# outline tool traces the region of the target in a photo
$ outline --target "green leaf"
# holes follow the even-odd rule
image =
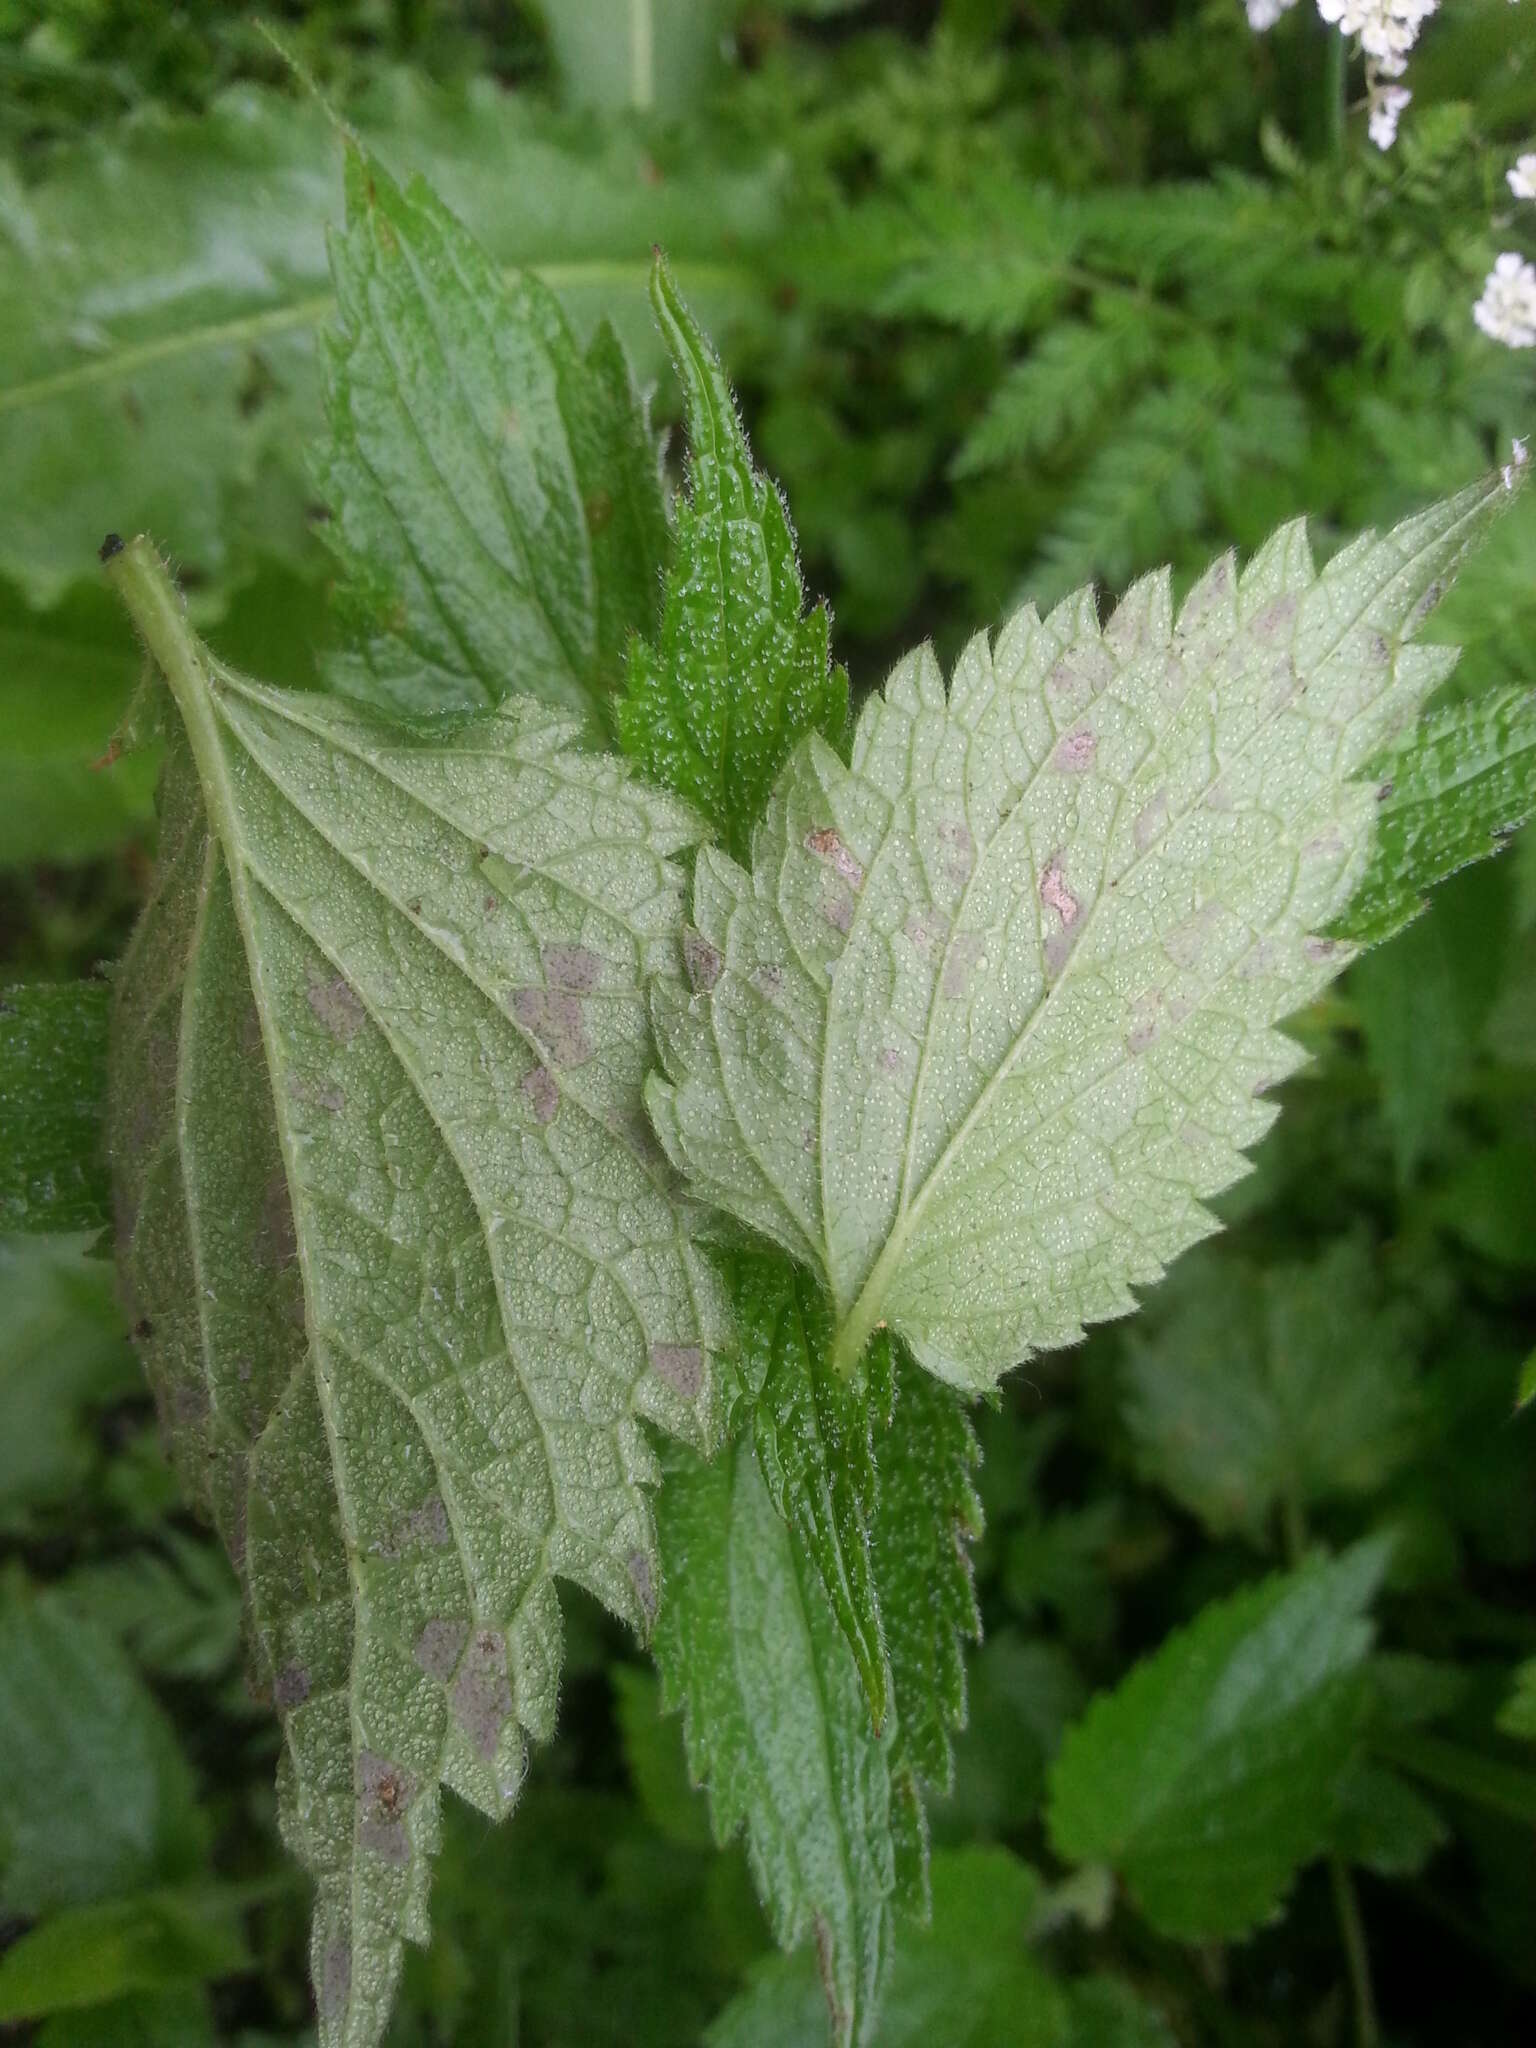
[[[189,1987],[177,1990],[133,1995],[98,2007],[80,2009],[52,2016],[37,2033],[37,2048],[217,2048],[217,2039],[205,1992]],[[266,2037],[241,2036],[243,2048],[260,2048]]]
[[[1377,1274],[1364,1245],[1346,1239],[1309,1265],[1272,1264],[1261,1271],[1238,1261],[1212,1261],[1172,1284],[1167,1309],[1152,1336],[1132,1335],[1126,1344],[1124,1414],[1143,1474],[1196,1514],[1216,1537],[1238,1532],[1260,1543],[1275,1535],[1275,1515],[1334,1497],[1375,1491],[1415,1446],[1420,1421],[1413,1343],[1414,1313],[1384,1306]]]
[[[1166,576],[1139,583],[1103,628],[1085,591],[1039,622],[1031,609],[964,652],[949,693],[930,650],[909,657],[860,715],[850,768],[815,735],[800,744],[777,784],[749,874],[711,847],[696,862],[692,915],[710,972],[692,994],[659,987],[654,1007],[662,1066],[646,1098],[667,1151],[700,1196],[771,1238],[823,1279],[840,1325],[833,1363],[848,1371],[878,1324],[888,1324],[939,1378],[978,1389],[1036,1350],[1072,1342],[1087,1322],[1124,1313],[1178,1252],[1214,1227],[1204,1202],[1234,1180],[1276,1112],[1261,1098],[1302,1056],[1274,1027],[1342,970],[1351,949],[1320,936],[1343,907],[1367,860],[1376,792],[1352,779],[1446,673],[1450,653],[1408,644],[1434,593],[1511,493],[1495,476],[1379,539],[1367,534],[1315,574],[1302,527],[1283,528],[1240,577],[1229,557],[1215,564],[1173,620]]]
[[[890,1781],[889,1739],[875,1739],[855,1663],[811,1559],[774,1509],[750,1440],[741,1439],[711,1465],[679,1460],[670,1467],[657,1510],[664,1588],[653,1644],[669,1707],[681,1706],[693,1780],[708,1784],[716,1839],[723,1842],[744,1826],[753,1873],[778,1941],[786,1949],[813,1937],[828,2010],[836,2044],[868,2043],[890,1955],[899,1870],[910,1867],[911,1845],[900,1839],[916,1820]]]
[[[338,685],[355,695],[414,711],[485,705],[520,690],[601,724],[601,704],[618,680],[622,645],[631,628],[651,622],[669,543],[657,445],[621,348],[606,324],[583,354],[553,294],[529,273],[505,283],[482,250],[419,179],[403,193],[375,160],[348,150],[346,228],[331,241],[340,325],[324,337],[330,439],[320,455],[317,478],[331,515],[323,530],[343,572],[343,600],[357,643],[334,663]]]
[[[47,176],[30,185],[0,173],[0,463],[8,482],[0,514],[0,570],[37,602],[53,602],[85,569],[104,530],[151,530],[175,547],[179,561],[213,589],[243,579],[258,552],[319,572],[309,515],[317,508],[300,455],[323,424],[313,334],[334,312],[322,224],[332,206],[340,154],[334,124],[315,102],[241,85],[192,118],[146,110],[50,157]],[[387,156],[423,171],[499,264],[537,270],[584,333],[600,313],[618,316],[631,349],[655,345],[644,298],[653,244],[661,241],[713,315],[737,314],[760,303],[761,285],[750,254],[777,226],[785,172],[777,158],[742,170],[665,138],[565,121],[487,78],[444,92],[403,71],[380,77],[354,105],[361,132],[381,139]]]
[[[1331,1848],[1349,1862],[1363,1866],[1386,1878],[1415,1876],[1449,1837],[1449,1830],[1435,1809],[1396,1772],[1365,1760],[1348,1771],[1338,1790],[1331,1832]]]
[[[158,1676],[206,1683],[217,1680],[236,1664],[239,1650],[240,1589],[221,1550],[209,1540],[193,1540],[170,1528],[161,1537],[164,1549],[141,1547],[123,1556],[79,1567],[62,1582],[60,1593],[74,1611],[90,1618],[126,1645],[141,1668]]]
[[[621,742],[651,778],[688,799],[711,821],[727,848],[744,859],[770,789],[787,755],[802,735],[813,730],[840,746],[849,712],[847,673],[829,663],[830,621],[824,604],[808,612],[788,511],[777,489],[755,469],[720,360],[683,303],[664,263],[658,262],[652,280],[652,300],[682,385],[690,451],[686,492],[677,509],[676,559],[667,579],[660,633],[633,641],[619,719]],[[700,970],[707,979],[709,954],[699,950]]]
[[[1080,1863],[1106,1863],[1122,1877],[1144,1915],[1159,1931],[1183,1939],[1232,1938],[1246,1933],[1274,1911],[1297,1868],[1327,1845],[1335,1792],[1361,1727],[1365,1696],[1362,1666],[1372,1637],[1365,1611],[1386,1569],[1388,1546],[1373,1540],[1330,1562],[1313,1561],[1291,1575],[1277,1575],[1207,1607],[1110,1693],[1099,1696],[1065,1742],[1052,1772],[1049,1829],[1057,1853]]]
[[[1027,1946],[1028,1929],[1041,1903],[1044,1889],[1037,1874],[1004,1849],[973,1847],[934,1855],[932,1922],[926,1927],[902,1926],[879,2022],[869,2040],[876,2048],[1069,2048],[1068,2005],[1061,1990]],[[803,1958],[779,1958],[756,1973],[753,1982],[716,2020],[705,2037],[711,2048],[823,2048],[825,2025],[809,1967]]]
[[[1378,1736],[1375,1745],[1382,1757],[1440,1791],[1511,1820],[1526,1828],[1536,1825],[1536,1773],[1451,1741],[1410,1731],[1395,1731]]]
[[[144,829],[151,815],[154,763],[144,755],[106,764],[109,743],[127,708],[140,666],[108,594],[93,585],[82,586],[47,614],[30,610],[12,586],[0,583],[0,771],[7,797],[0,819],[0,869],[46,861],[55,865],[99,856]]]
[[[0,1897],[9,1911],[32,1916],[194,1876],[206,1850],[206,1829],[195,1805],[191,1774],[168,1724],[110,1635],[74,1614],[58,1599],[9,1585],[0,1596],[0,1747],[7,1761],[0,1779]]]
[[[1429,717],[1406,745],[1371,764],[1379,777],[1376,838],[1364,880],[1334,929],[1339,936],[1371,945],[1392,935],[1424,910],[1427,892],[1462,866],[1497,852],[1517,826],[1536,811],[1536,692],[1508,687],[1444,709]]]
[[[1145,2003],[1126,1982],[1102,1974],[1071,1985],[1069,1993],[1071,2020],[1068,2048],[1177,2048],[1177,2038],[1168,2022],[1157,2009]]]
[[[1514,1672],[1512,1690],[1497,1714],[1496,1725],[1503,1734],[1519,1739],[1536,1741],[1536,1656],[1521,1664]]]
[[[93,1409],[139,1391],[140,1380],[113,1295],[111,1265],[87,1256],[85,1238],[30,1238],[0,1242],[0,1530],[11,1533],[30,1529],[41,1512],[71,1506],[100,1458],[90,1427]]]
[[[876,1729],[885,1721],[889,1688],[880,1603],[871,1551],[870,1521],[885,1474],[877,1481],[872,1435],[875,1417],[890,1421],[892,1364],[889,1345],[872,1345],[866,1370],[850,1381],[832,1375],[826,1364],[832,1335],[830,1307],[812,1276],[777,1253],[736,1252],[727,1258],[744,1381],[753,1389],[752,1436],[760,1471],[774,1505],[814,1566],[854,1657]]]
[[[63,2009],[104,2004],[133,1992],[159,1990],[201,1982],[239,1971],[250,1964],[235,1901],[204,1884],[194,1892],[153,1892],[67,1909],[25,1934],[0,1957],[0,2023],[40,2017]]]
[[[1356,1006],[1370,1066],[1381,1088],[1382,1114],[1391,1135],[1401,1181],[1409,1183],[1423,1160],[1444,1142],[1450,1116],[1473,1068],[1476,1049],[1504,983],[1510,944],[1512,871],[1503,863],[1453,875],[1426,915],[1398,933],[1391,945],[1367,953],[1352,970],[1348,991]]]
[[[1012,1836],[1033,1822],[1045,1789],[1047,1771],[1068,1725],[1081,1715],[1086,1697],[1083,1684],[1068,1656],[1054,1643],[1026,1639],[1013,1628],[992,1630],[967,1669],[967,1717],[965,1731],[956,1744],[954,1786],[951,1795],[933,1810],[934,1835],[947,1842]]]
[[[982,1514],[973,1479],[980,1455],[970,1420],[960,1399],[903,1358],[897,1368],[891,1422],[877,1439],[878,1495],[869,1536],[897,1716],[892,1768],[946,1794],[953,1780],[952,1734],[966,1724],[966,1685],[963,1643],[981,1638],[968,1545],[982,1534]]]
[[[400,729],[334,700],[273,690],[233,674],[192,639],[164,573],[142,540],[115,554],[109,569],[170,685],[159,877],[117,983],[110,1134],[124,1290],[185,1485],[212,1515],[244,1581],[255,1661],[283,1719],[282,1811],[286,1836],[320,1884],[313,1953],[325,2048],[364,2048],[382,2033],[405,1939],[423,1939],[441,1781],[495,1817],[509,1808],[523,1775],[525,1738],[551,1729],[560,1660],[559,1574],[644,1628],[659,1584],[646,1486],[656,1473],[642,1419],[702,1446],[711,1440],[725,1305],[709,1268],[691,1246],[640,1111],[647,978],[679,971],[677,853],[696,829],[675,801],[630,783],[617,763],[568,752],[571,723],[523,700],[476,718]]]
[[[53,984],[15,984],[0,991],[0,1229],[67,1233],[101,1224],[108,1214],[107,1172],[102,1143],[107,1054],[108,988],[100,983]]]

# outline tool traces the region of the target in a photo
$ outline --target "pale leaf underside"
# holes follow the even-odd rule
[[[320,1884],[313,1957],[324,2044],[360,2048],[383,2032],[403,1938],[423,1939],[440,1781],[495,1815],[516,1795],[526,1738],[550,1732],[561,1649],[555,1576],[573,1578],[641,1628],[653,1614],[659,1577],[646,1484],[656,1476],[641,1420],[708,1447],[726,1314],[718,1282],[690,1245],[641,1110],[648,979],[677,971],[680,878],[671,860],[695,829],[683,807],[630,781],[617,763],[569,752],[570,723],[527,702],[414,735],[322,698],[285,695],[230,674],[198,647],[145,544],[133,543],[113,571],[173,689],[157,884],[116,986],[110,1126],[122,1283],[183,1476],[214,1517],[243,1576],[255,1662],[283,1720],[284,1831]]]
[[[1301,1059],[1275,1026],[1340,972],[1352,949],[1324,934],[1362,877],[1377,791],[1353,778],[1412,719],[1455,655],[1408,642],[1457,560],[1511,493],[1496,477],[1380,536],[1365,535],[1316,573],[1301,524],[1283,528],[1242,573],[1225,557],[1197,584],[1174,621],[1166,575],[1138,583],[1102,628],[1089,591],[967,647],[948,690],[929,650],[908,658],[861,714],[850,767],[813,736],[791,758],[756,837],[752,873],[710,848],[697,861],[693,921],[712,968],[706,986],[659,985],[654,1005],[662,1065],[646,1096],[664,1145],[699,1194],[787,1249],[821,1276],[835,1304],[844,1370],[882,1322],[905,1337],[924,1366],[960,1386],[983,1387],[1033,1351],[1075,1341],[1087,1321],[1123,1314],[1176,1254],[1214,1227],[1203,1202],[1235,1179],[1275,1113],[1264,1097]]]

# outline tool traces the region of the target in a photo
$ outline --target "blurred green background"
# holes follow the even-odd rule
[[[580,320],[613,311],[666,419],[673,404],[644,300],[654,242],[724,350],[760,461],[780,480],[857,688],[925,635],[947,656],[1014,605],[1171,562],[1184,582],[1218,549],[1308,512],[1318,550],[1465,482],[1536,424],[1536,356],[1488,341],[1470,310],[1499,251],[1536,252],[1536,205],[1514,202],[1504,172],[1536,139],[1536,11],[1524,0],[1447,0],[1410,59],[1413,101],[1390,153],[1367,142],[1360,72],[1306,0],[1259,36],[1237,0],[648,0],[330,0],[266,10],[295,60],[396,171],[424,170],[501,262],[537,267]],[[1528,831],[1298,1022],[1315,1059],[1226,1213],[1229,1235],[1189,1256],[1137,1323],[1017,1377],[983,1417],[982,1647],[954,1796],[933,1809],[939,1898],[1017,1881],[1042,1966],[1072,1982],[1111,1977],[1052,2032],[1018,2006],[1000,2034],[935,2019],[928,2041],[1263,2047],[1363,2040],[1329,1867],[1304,1872],[1283,1918],[1243,1944],[1174,1944],[1121,1909],[1055,1896],[1038,1806],[1062,1729],[1198,1608],[1320,1537],[1396,1532],[1366,1724],[1338,1803],[1335,1868],[1353,1868],[1383,2042],[1505,2048],[1536,2022],[1535,1414],[1515,1404],[1536,1335],[1536,837]],[[103,532],[152,530],[220,653],[274,680],[315,687],[332,624],[307,447],[321,428],[313,340],[329,309],[324,227],[340,208],[340,150],[328,117],[241,6],[113,0],[0,1],[0,981],[90,976],[121,949],[153,858],[152,757],[98,766],[138,676],[136,646],[94,576]],[[98,1250],[91,1240],[11,1236],[0,1252],[0,2036],[63,2048],[300,2042],[307,2026],[304,1888],[275,1837],[274,1732],[240,1677],[238,1596],[220,1552],[180,1508]],[[430,1953],[411,1958],[397,2047],[761,2041],[741,1993],[769,1942],[739,1848],[717,1854],[641,1653],[574,1593],[561,1724],[509,1829],[450,1813]],[[1528,493],[1432,624],[1467,649],[1451,692],[1534,679],[1536,495]]]

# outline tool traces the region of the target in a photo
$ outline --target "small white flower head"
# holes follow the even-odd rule
[[[1276,24],[1283,14],[1296,4],[1296,0],[1245,0],[1245,9],[1250,27],[1257,33],[1265,33]]]
[[[1337,26],[1345,36],[1358,36],[1366,55],[1397,67],[1388,75],[1400,75],[1405,54],[1414,46],[1423,22],[1438,9],[1439,0],[1316,0],[1322,20]]]
[[[1527,153],[1521,155],[1506,175],[1508,186],[1517,199],[1531,200],[1536,199],[1536,153]]]
[[[1512,348],[1536,347],[1536,267],[1514,252],[1501,253],[1486,280],[1483,292],[1472,311],[1476,324],[1488,337]]]
[[[1413,97],[1412,92],[1405,88],[1388,85],[1373,92],[1368,127],[1370,139],[1382,152],[1390,149],[1395,141],[1401,114]]]

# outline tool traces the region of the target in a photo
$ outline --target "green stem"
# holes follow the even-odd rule
[[[1368,1945],[1356,1887],[1344,1858],[1335,1854],[1328,1858],[1329,1877],[1350,1986],[1354,2015],[1356,2048],[1379,2048],[1380,2039]],[[1305,1507],[1298,1487],[1293,1483],[1286,1486],[1280,1505],[1282,1542],[1289,1567],[1294,1570],[1304,1558],[1308,1540]]]
[[[1329,1871],[1336,1911],[1347,1962],[1355,2021],[1356,2048],[1379,2048],[1380,2034],[1375,2004],[1368,1948],[1357,1893],[1350,1873],[1342,1857],[1334,1855],[1329,1858]]]
[[[1348,44],[1344,35],[1337,28],[1324,24],[1324,31],[1329,39],[1325,67],[1325,113],[1328,154],[1333,163],[1341,163],[1345,153],[1347,97]]]

